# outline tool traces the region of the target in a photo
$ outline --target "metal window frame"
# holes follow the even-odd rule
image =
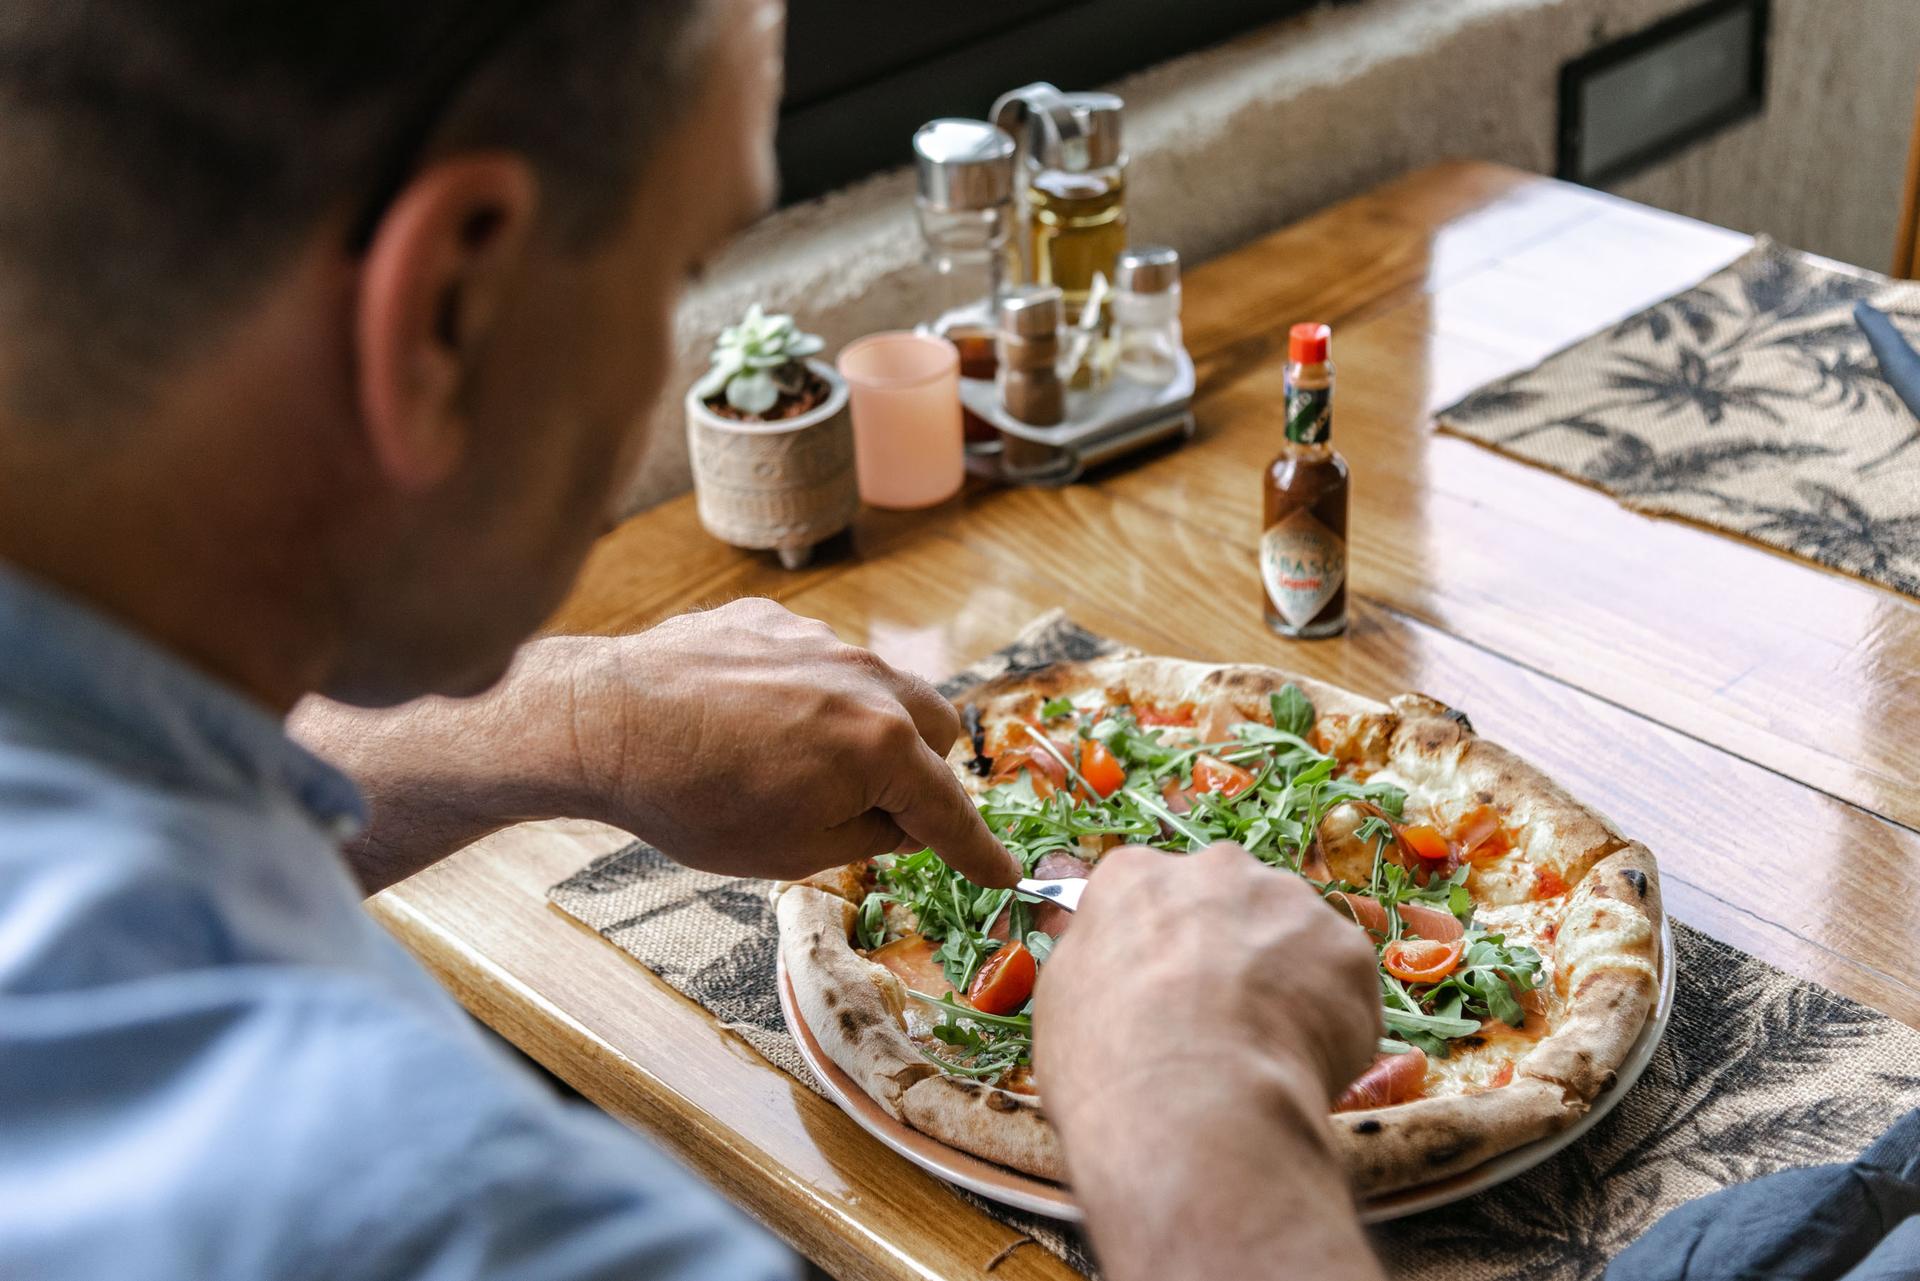
[[[1729,125],[1760,114],[1764,110],[1772,0],[1708,0],[1565,63],[1560,72],[1558,90],[1559,122],[1555,176],[1590,187],[1616,182],[1680,152]],[[1668,41],[1742,10],[1751,14],[1748,84],[1742,97],[1680,131],[1666,135],[1596,171],[1583,173],[1580,141],[1584,119],[1580,92],[1590,78]]]

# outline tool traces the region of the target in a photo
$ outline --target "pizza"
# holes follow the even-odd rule
[[[1126,655],[1010,673],[972,691],[961,710],[969,731],[948,758],[988,823],[1034,877],[1086,876],[1107,850],[1130,842],[1185,853],[1219,840],[1237,840],[1252,857],[1307,880],[1376,945],[1385,1033],[1374,1064],[1333,1102],[1332,1131],[1360,1195],[1377,1195],[1441,1179],[1572,1124],[1607,1087],[1651,1014],[1660,983],[1660,892],[1653,856],[1524,760],[1476,736],[1466,716],[1417,693],[1382,702],[1271,669]],[[781,952],[797,1009],[824,1053],[897,1120],[957,1148],[1044,1179],[1064,1181],[1062,1156],[1031,1066],[1031,994],[1071,916],[1042,898],[970,885],[926,849],[849,865],[783,888],[776,903]]]

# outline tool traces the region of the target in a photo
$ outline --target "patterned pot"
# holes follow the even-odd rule
[[[808,562],[816,544],[848,527],[858,507],[847,385],[832,365],[809,359],[807,367],[830,387],[826,400],[807,414],[772,422],[738,421],[716,415],[690,389],[685,400],[690,456],[698,512],[703,525],[715,537],[739,548],[775,550],[784,567],[797,570]]]

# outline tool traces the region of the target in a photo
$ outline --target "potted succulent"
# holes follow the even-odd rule
[[[716,537],[738,547],[774,550],[787,568],[799,568],[809,560],[815,545],[848,526],[858,506],[846,385],[831,365],[813,358],[824,346],[820,337],[799,331],[790,315],[767,315],[756,302],[739,323],[722,330],[711,356],[711,367],[688,391],[685,404],[698,511],[704,526]]]

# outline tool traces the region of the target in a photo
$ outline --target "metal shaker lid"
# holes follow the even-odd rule
[[[1058,286],[1026,286],[1001,297],[998,307],[998,324],[1001,332],[1014,336],[1029,337],[1055,333],[1062,324],[1064,316],[1063,293]]]
[[[950,210],[986,209],[1012,200],[1015,141],[1002,130],[988,122],[944,117],[921,126],[912,137],[920,200],[936,208]]]
[[[1127,248],[1117,258],[1115,272],[1116,287],[1135,293],[1148,294],[1164,292],[1179,283],[1180,275],[1180,260],[1177,251],[1167,246],[1152,245]]]

